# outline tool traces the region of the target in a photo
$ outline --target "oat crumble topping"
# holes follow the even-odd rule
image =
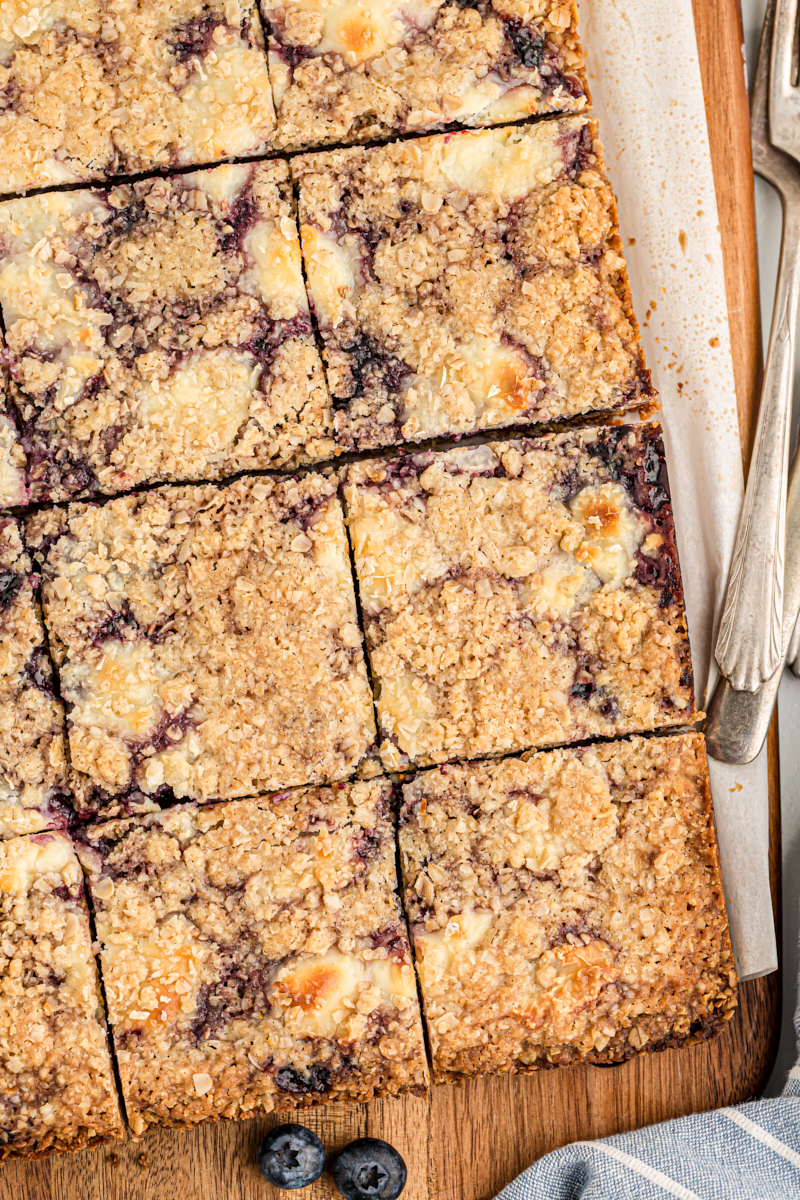
[[[6,193],[262,153],[273,142],[275,120],[262,32],[253,0],[62,0],[58,3],[36,4],[29,0],[2,0],[0,20],[0,191]]]
[[[33,500],[59,500],[94,492],[114,493],[161,479],[218,478],[247,468],[282,467],[335,455],[330,401],[308,311],[288,167],[284,162],[219,167],[167,179],[151,179],[111,189],[53,193],[0,203],[0,301],[7,331],[7,359],[27,458],[30,492]]]
[[[38,601],[38,578],[34,575],[31,562],[22,545],[19,526],[13,518],[0,516],[0,839],[65,826],[71,809],[68,797],[63,708],[54,691],[52,670],[47,652]]]
[[[736,979],[721,881],[704,743],[699,733],[526,755],[492,764],[446,765],[421,775],[405,787],[400,830],[403,886],[437,1083],[491,1072],[528,1070],[578,1061],[619,1062],[637,1053],[697,1042],[715,1035],[734,1012]]]
[[[153,1125],[189,1127],[202,1121],[295,1109],[337,1099],[363,1100],[408,1091],[423,1095],[428,1081],[413,966],[396,890],[391,784],[377,780],[207,806],[183,805],[158,814],[115,821],[86,830],[81,852],[96,910],[103,973],[128,1120],[136,1137]]]
[[[345,495],[379,718],[382,757],[386,770],[486,755],[692,722],[695,717],[691,664],[660,426],[656,424],[603,428],[355,464],[348,469]]]
[[[0,1161],[13,1157],[32,1158],[53,1151],[73,1151],[111,1140],[121,1141],[123,1128],[113,1079],[83,887],[83,877],[70,840],[61,834],[44,833],[0,843]]]
[[[81,811],[108,814],[157,806],[158,800],[227,798],[352,775],[375,737],[372,701],[366,674],[343,521],[334,481],[311,473],[303,478],[243,478],[228,486],[167,487],[116,499],[100,507],[73,502],[66,510],[43,511],[30,518],[25,535],[43,571],[43,606],[67,711],[71,761],[76,773],[76,804]]]
[[[713,1037],[735,1011],[736,987],[702,735],[690,732],[569,748],[568,743],[692,724],[697,714],[663,442],[658,424],[611,426],[367,460],[298,477],[287,473],[349,452],[644,408],[654,399],[632,303],[614,199],[590,102],[573,0],[258,0],[145,0],[0,0],[0,194],[41,192],[0,202],[0,509],[48,502],[23,523],[0,514],[0,1161],[122,1139],[121,1098],[133,1133],[427,1090],[426,1023],[435,1083],[579,1062],[608,1063]],[[346,147],[137,180],[130,176],[338,144]],[[106,990],[122,1095],[113,1078],[99,978]],[[349,550],[352,546],[374,692],[367,674]],[[92,946],[81,864],[88,877],[99,943]],[[407,779],[401,790],[381,773],[433,767]],[[438,134],[367,147],[360,142],[437,130]]]
[[[588,102],[584,62],[577,31],[577,6],[570,0],[370,0],[261,0],[261,8],[269,26],[269,66],[281,145],[296,148],[325,143],[371,140],[396,133],[436,128],[450,123],[491,124],[549,112],[582,110]]]
[[[632,309],[613,195],[605,170],[596,123],[581,116],[517,127],[454,133],[367,149],[353,148],[297,157],[290,166],[300,191],[301,239],[311,299],[322,334],[339,441],[347,448],[366,448],[640,405],[653,395]]]

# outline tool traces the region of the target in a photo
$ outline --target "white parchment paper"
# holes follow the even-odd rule
[[[720,233],[691,0],[594,0],[582,0],[580,15],[594,105],[619,206],[620,225],[646,357],[662,402],[666,447],[699,704],[717,677],[712,647],[743,494],[743,477]],[[740,978],[751,978],[777,969],[777,954],[769,882],[768,778],[765,749],[752,764],[736,768],[710,760],[712,787],[732,937]]]

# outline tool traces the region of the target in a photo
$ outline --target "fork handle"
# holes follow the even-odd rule
[[[784,204],[783,232],[774,310],[760,403],[758,423],[742,513],[739,522],[715,655],[721,671],[736,690],[752,692],[773,676],[782,658],[782,638],[785,517],[790,427],[800,280],[800,210],[791,204]]]
[[[789,650],[788,660],[794,675],[800,677],[800,618],[796,623]]]
[[[708,707],[708,716],[705,733],[709,755],[720,761],[738,764],[748,763],[757,756],[766,738],[782,675],[782,660],[774,675],[755,692],[736,691],[726,678],[720,678]],[[786,513],[785,585],[782,645],[792,654],[791,646],[800,636],[800,623],[797,619],[800,608],[800,450],[795,455],[789,478]]]

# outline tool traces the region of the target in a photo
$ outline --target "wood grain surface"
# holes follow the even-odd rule
[[[710,1044],[643,1057],[613,1068],[573,1067],[530,1076],[486,1079],[459,1088],[437,1087],[427,1100],[412,1098],[320,1109],[302,1117],[333,1152],[358,1135],[383,1136],[404,1155],[410,1171],[405,1200],[483,1200],[492,1196],[533,1159],[572,1140],[597,1137],[752,1097],[764,1084],[776,1052],[780,1012],[779,975],[742,985],[738,1013],[723,1034]],[[202,1127],[192,1133],[154,1132],[139,1142],[0,1168],[0,1200],[259,1200],[276,1195],[255,1168],[255,1147],[276,1119],[267,1117],[245,1122]],[[747,102],[743,72],[741,18],[738,0],[694,0],[720,215],[740,416],[745,444],[749,449],[760,360],[756,250]],[[773,896],[779,912],[779,814],[776,733],[770,734]],[[327,1175],[302,1194],[310,1200],[338,1195]]]

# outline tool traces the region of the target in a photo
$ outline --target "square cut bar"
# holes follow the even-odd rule
[[[407,933],[397,897],[391,787],[384,779],[201,807],[190,805],[88,828],[81,851],[95,908],[103,974],[128,1121],[137,1136],[153,1125],[188,1127],[207,1120],[295,1109],[339,1099],[363,1100],[408,1091],[425,1093],[427,1072],[417,995]]]
[[[288,168],[278,161],[218,168],[167,179],[149,179],[107,191],[87,190],[29,197],[0,204],[0,296],[7,332],[7,355],[27,456],[32,498],[57,500],[94,492],[113,493],[159,479],[217,478],[247,468],[284,467],[302,460],[328,458],[335,452],[330,403],[308,311]]]
[[[31,560],[23,548],[18,523],[10,517],[0,517],[0,838],[65,827],[72,808],[68,800],[66,745],[63,708],[54,691],[52,670],[47,653],[37,595],[39,581],[33,573]]]
[[[693,1044],[716,1035],[736,1005],[736,977],[725,909],[703,737],[695,733],[527,755],[491,764],[447,765],[421,775],[405,787],[400,830],[403,884],[436,1082],[455,1081],[484,1073],[527,1070],[578,1062],[620,1062],[639,1052]]]
[[[300,189],[301,238],[310,294],[324,343],[339,440],[346,448],[367,448],[442,435],[637,406],[652,396],[632,308],[613,195],[606,175],[595,122],[578,116],[519,127],[455,133],[368,149],[352,148],[294,158],[291,169]]]
[[[244,478],[222,489],[211,485],[160,489],[111,501],[102,507],[80,504],[40,513],[28,521],[27,538],[43,568],[43,607],[68,715],[68,734],[79,810],[112,814],[156,806],[160,798],[226,798],[350,776],[375,739],[374,716],[358,626],[346,537],[335,482],[313,473],[301,479]]]
[[[269,62],[280,144],[296,148],[329,142],[353,142],[384,137],[394,133],[436,128],[451,123],[492,124],[535,114],[582,110],[588,102],[584,62],[577,31],[577,11],[573,0],[537,0],[531,5],[502,0],[467,5],[455,0],[381,0],[377,3],[260,0],[262,11],[269,24]]]
[[[111,0],[66,0],[58,5],[35,6],[28,0],[8,0],[0,14],[0,190],[5,193],[199,163],[265,152],[274,139],[275,119],[262,34],[254,0]]]
[[[0,1138],[0,1161],[13,1157],[34,1158],[52,1151],[74,1151],[103,1142],[121,1140],[123,1128],[114,1084],[81,872],[71,841],[62,834],[44,833],[0,843]]]
[[[692,722],[695,717],[691,663],[660,426],[654,425],[602,428],[351,465],[345,492],[379,718],[382,756],[386,769],[476,757]]]

